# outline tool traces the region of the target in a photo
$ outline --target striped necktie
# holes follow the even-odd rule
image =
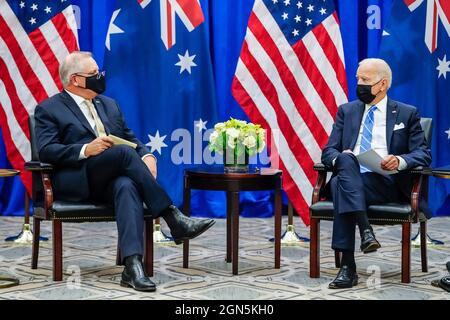
[[[96,132],[98,137],[106,136],[106,132],[104,126],[99,117],[93,104],[90,100],[84,100],[84,102],[88,108],[90,112],[93,119],[94,119]]]
[[[374,121],[374,111],[378,108],[376,107],[378,106],[375,105],[371,106],[368,112],[364,121],[363,130],[361,140],[360,150],[360,154],[365,152],[371,149],[372,137],[373,133]],[[360,172],[362,173],[372,171],[362,166],[360,166]]]

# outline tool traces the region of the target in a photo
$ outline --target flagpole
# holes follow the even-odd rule
[[[24,222],[22,227],[22,231],[17,235],[15,236],[11,236],[6,238],[5,241],[9,242],[13,242],[17,244],[31,244],[33,240],[33,235],[30,224],[30,215],[29,211],[30,207],[30,198],[27,191],[25,191],[25,203]],[[48,241],[48,239],[49,238],[40,236],[40,241]]]
[[[286,229],[281,238],[281,244],[290,246],[295,245],[304,244],[302,243],[307,243],[311,240],[310,239],[305,237],[300,236],[295,230],[294,224],[293,209],[292,203],[289,200],[288,205],[288,223]],[[273,242],[275,238],[271,238],[269,241]]]

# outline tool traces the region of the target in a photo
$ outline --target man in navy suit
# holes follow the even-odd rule
[[[156,159],[145,146],[139,141],[128,127],[118,106],[114,100],[100,94],[105,90],[105,81],[104,72],[100,72],[96,63],[89,52],[75,52],[68,55],[60,67],[60,76],[64,90],[41,103],[35,110],[36,133],[39,156],[40,160],[56,165],[52,181],[55,192],[55,198],[74,201],[107,201],[113,205],[116,213],[120,248],[125,264],[121,284],[142,291],[154,291],[157,287],[144,272],[142,264],[143,244],[143,202],[150,209],[154,218],[161,217],[165,219],[177,244],[185,240],[194,238],[210,228],[215,222],[210,219],[194,219],[184,216],[172,203],[171,199],[156,181],[157,168]],[[110,134],[137,144],[135,149],[127,145],[115,145]]]
[[[357,94],[359,100],[347,103],[339,107],[335,123],[328,142],[322,153],[322,162],[333,169],[333,175],[329,183],[335,213],[333,227],[332,248],[343,253],[342,258],[342,266],[336,278],[330,283],[329,288],[349,288],[358,283],[354,256],[355,238],[355,228],[358,224],[361,237],[361,251],[365,253],[376,251],[380,246],[369,223],[366,212],[368,205],[390,202],[396,202],[408,199],[412,184],[410,176],[401,174],[401,171],[419,166],[428,166],[431,162],[431,156],[425,140],[418,113],[416,108],[390,99],[386,96],[392,81],[392,73],[388,64],[380,59],[368,59],[361,61],[356,76],[358,81]],[[359,164],[356,155],[372,149],[383,158],[380,167],[387,171],[399,170],[398,174],[384,175],[372,172]],[[425,203],[420,203],[421,209],[428,217],[430,213]]]

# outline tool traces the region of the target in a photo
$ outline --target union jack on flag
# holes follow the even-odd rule
[[[437,49],[438,43],[438,37],[439,21],[441,21],[449,37],[450,37],[450,1],[446,0],[403,0],[411,11],[415,10],[425,1],[427,6],[425,24],[426,24],[425,37],[425,42],[430,52],[433,53]]]
[[[173,47],[176,42],[176,28],[175,19],[177,14],[190,33],[205,20],[203,14],[199,1],[200,0],[160,0],[160,4],[161,38],[167,50]],[[150,0],[137,0],[143,9],[152,1]]]

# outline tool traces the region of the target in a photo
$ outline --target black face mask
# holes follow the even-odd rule
[[[98,74],[87,77],[85,77],[86,81],[85,86],[86,89],[89,89],[99,94],[103,93],[106,89],[105,76],[104,72],[99,72]]]
[[[378,84],[381,80],[376,83],[372,85],[364,85],[358,84],[357,87],[356,94],[359,100],[366,104],[370,104],[376,97],[376,95],[373,95],[371,91],[372,91],[372,87]]]

